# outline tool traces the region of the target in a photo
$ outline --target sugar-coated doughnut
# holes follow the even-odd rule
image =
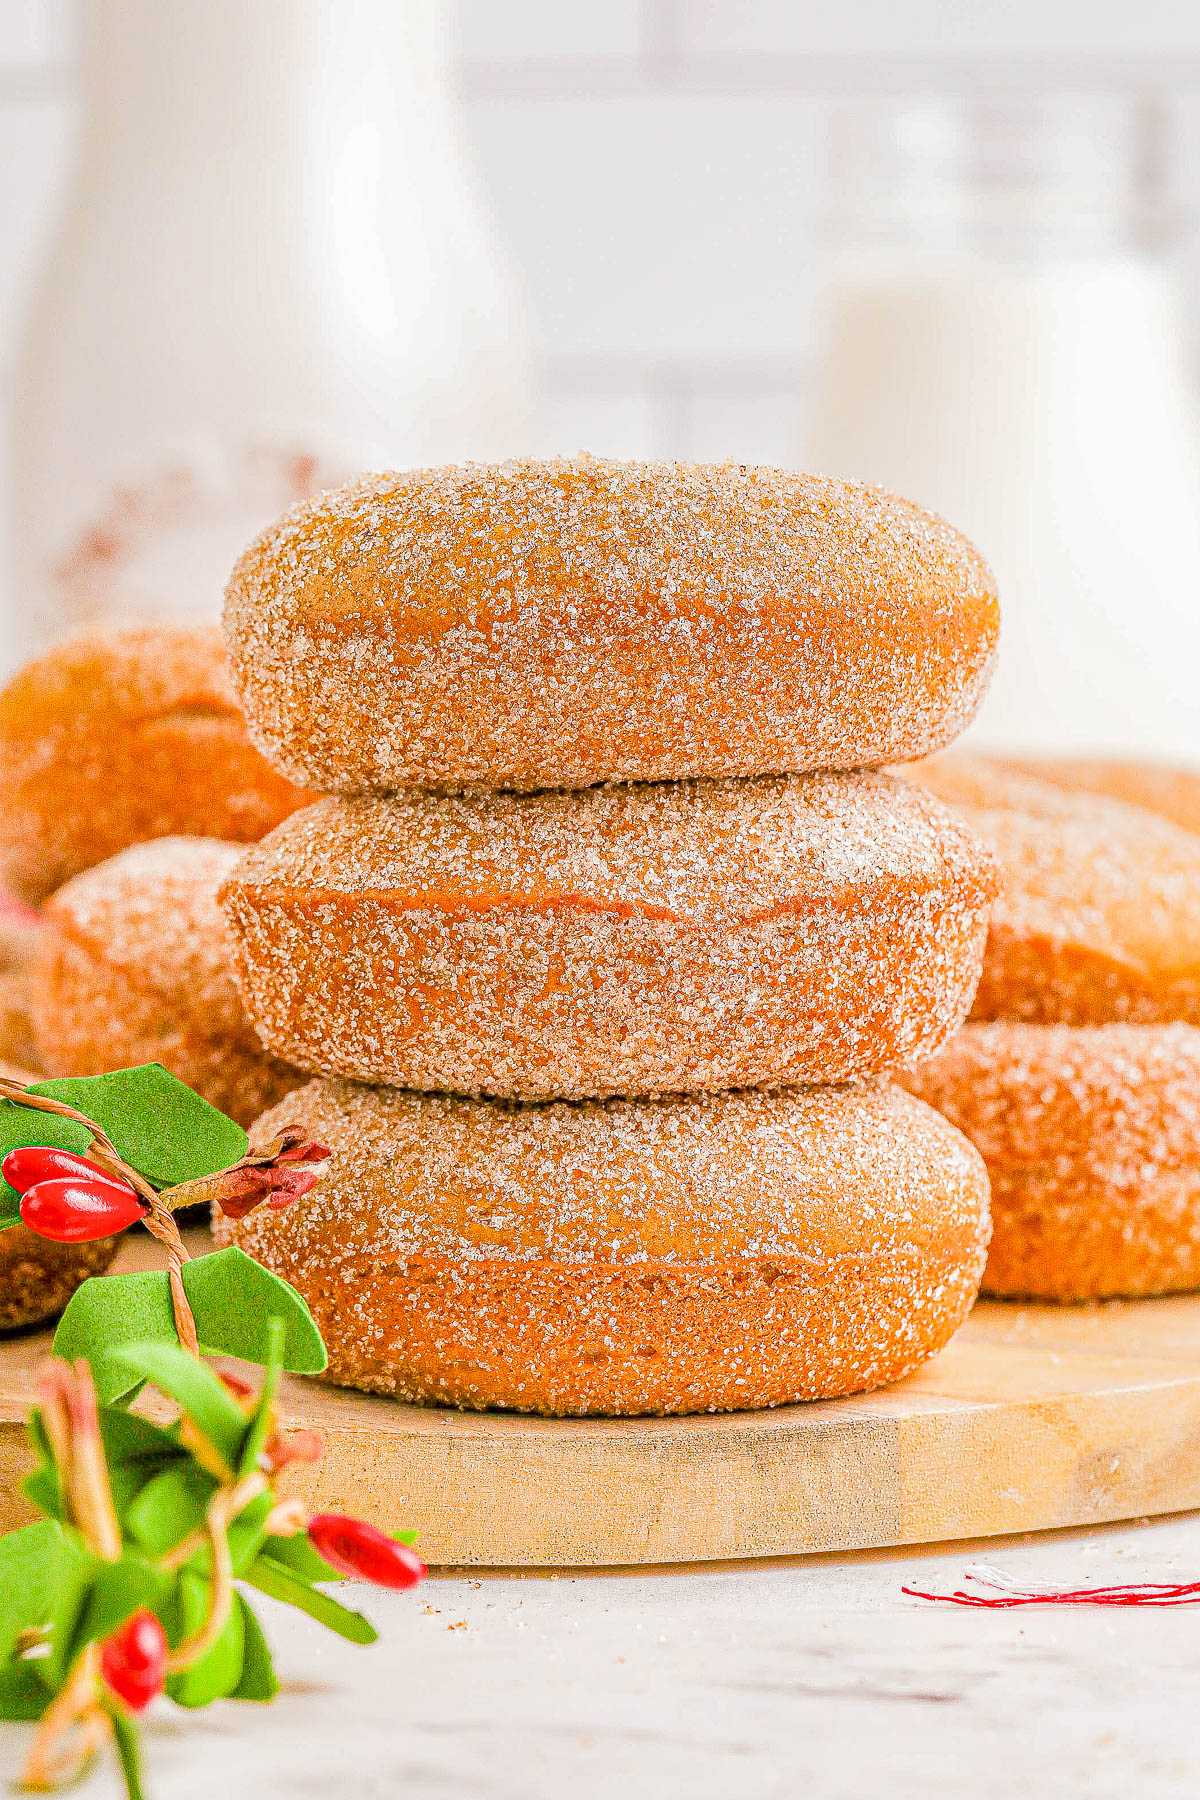
[[[1157,1294],[1200,1288],[1200,1031],[1186,1025],[1079,1027],[994,1023],[966,1027],[932,1060],[898,1077],[909,1090],[940,1110],[974,1141],[988,1166],[992,1187],[993,1233],[983,1289],[997,1295],[1063,1301]]]
[[[582,456],[386,473],[300,503],[245,551],[226,590],[225,627],[233,673],[256,744],[293,780],[325,792],[570,788],[619,781],[847,768],[920,756],[951,741],[972,717],[991,669],[999,623],[993,579],[974,547],[943,521],[881,490],[772,468],[611,461]]]
[[[1093,758],[1022,757],[1004,758],[1008,766],[1061,787],[1106,795],[1163,816],[1183,828],[1200,834],[1200,771],[1164,764]]]
[[[928,786],[956,810],[999,858],[1004,887],[995,908],[972,1018],[1072,1024],[1200,1022],[1200,837],[1140,808],[1102,796],[1069,792],[980,757],[947,756],[914,766],[905,775]]]
[[[18,1224],[0,1230],[0,1331],[9,1331],[47,1322],[61,1314],[74,1291],[90,1276],[103,1273],[113,1260],[120,1240],[115,1238],[75,1244],[52,1243]]]
[[[69,639],[27,666],[0,692],[0,879],[23,899],[37,905],[68,878],[136,842],[181,832],[252,842],[309,798],[271,768],[252,746],[230,686],[220,634],[215,628],[146,627],[95,632]]]
[[[693,1091],[782,1081],[835,1081],[930,1053],[965,1016],[978,975],[996,873],[970,833],[927,793],[875,771],[738,781],[644,784],[526,795],[330,798],[295,816],[241,860],[224,887],[234,961],[245,1005],[263,1041],[287,1061],[312,1070],[408,1087],[534,1099]]]
[[[941,1117],[889,1084],[532,1107],[314,1081],[255,1128],[265,1138],[287,1114],[333,1151],[329,1177],[288,1209],[214,1224],[219,1243],[235,1243],[304,1293],[327,1343],[332,1381],[420,1402],[565,1414],[679,1413],[760,1407],[873,1388],[907,1373],[945,1344],[971,1305],[985,1259],[988,1224],[986,1175],[976,1151]]]
[[[43,911],[43,938],[33,982],[33,1024],[42,1062],[53,1075],[81,1075],[158,1061],[228,1115],[247,1125],[305,1078],[264,1050],[243,1010],[229,965],[224,919],[216,893],[241,854],[238,846],[210,838],[166,838],[133,847],[74,878],[58,891]]]
[[[31,980],[41,929],[38,915],[7,893],[0,889],[0,1062],[18,1065],[32,1073],[38,1071],[40,1060],[33,1039],[31,1019]]]

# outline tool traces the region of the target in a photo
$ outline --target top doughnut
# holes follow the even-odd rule
[[[232,672],[257,746],[289,778],[321,791],[361,794],[416,788],[452,791],[586,787],[600,782],[793,773],[915,759],[952,740],[973,716],[992,665],[999,613],[990,571],[970,543],[941,520],[880,489],[775,469],[575,458],[385,473],[301,503],[247,548],[230,578],[224,620]]]

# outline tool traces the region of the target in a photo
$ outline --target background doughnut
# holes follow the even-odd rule
[[[936,758],[904,772],[947,801],[994,852],[1002,869],[1003,888],[994,910],[972,1018],[1072,1024],[1200,1022],[1200,837],[1140,808],[1098,795],[1068,792],[985,759],[958,755]]]
[[[304,1079],[264,1050],[243,1010],[231,972],[217,890],[240,855],[238,847],[215,839],[167,838],[136,846],[69,881],[45,907],[43,935],[33,982],[33,1024],[41,1059],[49,1074],[78,1076],[157,1060],[228,1115],[246,1125]]]
[[[992,1184],[993,1234],[983,1286],[991,1294],[1063,1301],[1167,1293],[1200,1287],[1200,1031],[1185,1025],[1073,1027],[995,1023],[965,1027],[934,1059],[897,1077],[907,1089],[940,1110],[971,1138],[984,1157]]]
[[[1108,795],[1165,817],[1186,830],[1200,833],[1200,772],[1172,765],[1096,758],[1073,758],[1047,757],[1005,758],[1006,765],[1058,786]]]
[[[136,842],[181,832],[252,842],[309,798],[271,768],[251,745],[230,686],[220,634],[215,628],[145,627],[94,632],[67,640],[22,669],[0,693],[0,880],[34,906],[72,876]]]

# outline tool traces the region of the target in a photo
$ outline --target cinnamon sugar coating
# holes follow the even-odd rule
[[[243,553],[227,590],[224,622],[232,670],[256,744],[292,780],[328,792],[569,788],[619,781],[847,768],[919,756],[950,742],[972,717],[991,669],[999,624],[993,581],[977,551],[945,522],[882,490],[770,468],[614,461],[586,456],[381,474],[297,505]]]
[[[1005,758],[1006,765],[1057,786],[1106,795],[1157,814],[1185,829],[1200,834],[1200,771],[1164,764],[1088,757],[1080,758],[1039,757]]]
[[[970,1137],[985,1158],[992,1184],[993,1235],[983,1286],[991,1294],[1061,1301],[1169,1293],[1200,1287],[1200,1031],[1185,1025],[1081,1027],[994,1023],[966,1027],[932,1060],[897,1077],[907,1089],[940,1110]]]
[[[58,1317],[77,1288],[90,1276],[102,1274],[113,1261],[121,1239],[117,1237],[77,1244],[52,1243],[18,1224],[0,1230],[0,1331],[6,1332],[47,1322]]]
[[[32,995],[32,973],[36,960],[41,931],[40,919],[0,892],[0,1059],[34,1072],[40,1064],[33,1038],[31,1017]]]
[[[333,1150],[328,1179],[286,1210],[215,1222],[218,1243],[235,1243],[304,1293],[327,1343],[332,1381],[420,1402],[565,1414],[681,1413],[767,1406],[869,1389],[905,1375],[948,1341],[972,1303],[986,1254],[987,1180],[978,1154],[944,1119],[890,1085],[876,1085],[532,1107],[314,1081],[261,1121],[254,1135],[266,1138],[287,1115]]]
[[[537,1099],[705,1090],[786,1081],[835,1081],[931,1053],[963,1020],[977,979],[996,878],[986,855],[948,811],[918,789],[873,771],[740,781],[646,784],[538,794],[328,799],[295,816],[242,859],[222,889],[242,999],[264,1042],[288,1061],[316,1071],[422,1089]]]
[[[972,1018],[1070,1024],[1200,1022],[1200,838],[1149,812],[1103,796],[1068,792],[983,758],[947,755],[905,771],[950,804],[996,855],[1003,873],[1003,890],[995,908]]]
[[[68,878],[137,842],[183,832],[252,842],[310,798],[275,772],[253,748],[230,686],[220,634],[215,628],[142,627],[95,632],[68,639],[20,671],[0,693],[0,808],[5,822],[0,850],[0,880],[30,904],[39,904]]]
[[[69,881],[45,907],[43,938],[33,984],[33,1024],[43,1064],[53,1075],[79,1075],[158,1061],[229,1116],[247,1125],[305,1078],[264,1050],[244,1012],[230,968],[218,888],[239,858],[239,846],[209,838],[166,838],[134,847]]]

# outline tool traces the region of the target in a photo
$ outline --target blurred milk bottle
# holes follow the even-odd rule
[[[83,69],[84,116],[74,182],[31,315],[16,375],[13,636],[30,648],[56,628],[99,617],[216,618],[231,562],[252,533],[297,497],[370,468],[502,456],[526,448],[530,399],[525,360],[506,285],[477,214],[458,148],[439,35],[439,0],[86,0]]]
[[[977,542],[996,569],[1003,613],[1001,665],[972,736],[982,746],[1141,751],[1200,759],[1200,464],[1187,345],[1165,256],[1155,108],[1119,98],[1051,97],[858,103],[834,118],[837,239],[808,466],[883,484],[942,513]]]

